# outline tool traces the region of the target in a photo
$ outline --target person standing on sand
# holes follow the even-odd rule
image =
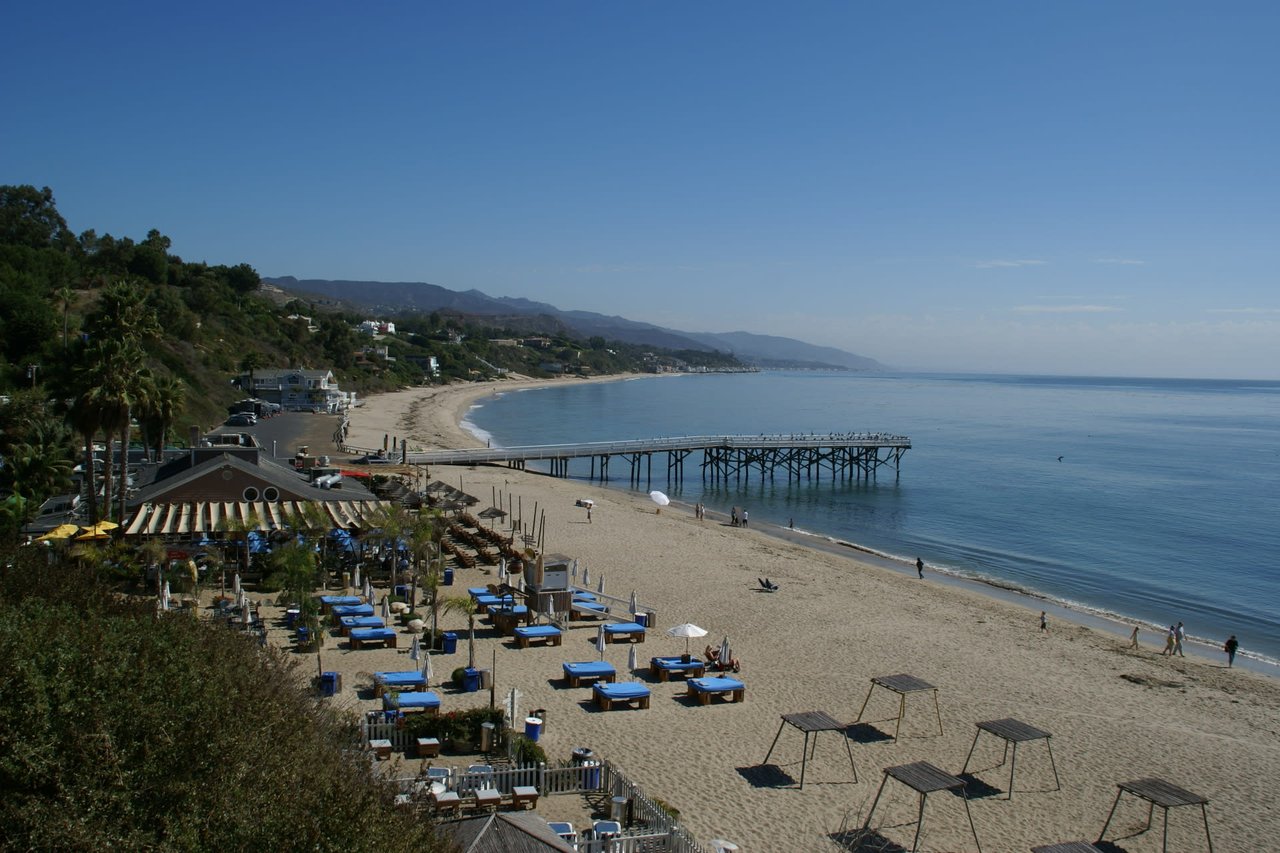
[[[1228,667],[1232,668],[1239,645],[1238,641],[1235,635],[1231,635],[1225,643],[1223,649],[1228,657]]]
[[[1162,656],[1172,656],[1174,651],[1176,630],[1174,625],[1170,625],[1166,633],[1166,641],[1165,646],[1161,653]]]
[[[1130,648],[1138,648],[1139,646],[1138,642],[1139,626],[1135,626],[1130,636]]]
[[[1047,632],[1047,616],[1046,611],[1042,610],[1040,614],[1040,620],[1039,629],[1042,634]]]
[[[916,566],[919,578],[923,579],[924,564],[921,558],[917,558],[916,562]]]
[[[1179,656],[1185,656],[1183,652],[1183,642],[1185,638],[1185,630],[1182,622],[1178,622],[1174,632],[1174,650],[1171,654],[1175,653]]]
[[[591,524],[592,522],[592,509],[593,509],[592,505],[588,504],[586,508],[586,514],[588,523]]]
[[[741,526],[745,528],[748,526],[748,511],[744,508],[741,518]]]

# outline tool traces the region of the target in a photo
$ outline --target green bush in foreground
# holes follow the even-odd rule
[[[92,570],[45,563],[45,554],[29,548],[0,556],[0,818],[0,849],[361,849],[430,851],[443,849],[428,825],[393,810],[391,789],[374,778],[367,761],[355,749],[350,728],[302,692],[286,654],[265,648],[225,627],[181,617],[157,618],[151,603],[124,599],[97,585]]]

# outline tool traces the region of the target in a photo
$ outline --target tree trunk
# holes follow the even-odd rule
[[[128,494],[128,454],[131,429],[130,425],[131,415],[131,408],[126,405],[122,426],[121,452],[119,482],[118,486],[119,502],[119,508],[118,523],[124,524],[126,516],[126,509]]]
[[[85,436],[85,475],[88,486],[89,518],[91,525],[96,525],[99,520],[96,490],[96,466],[93,453],[93,434],[88,432]]]

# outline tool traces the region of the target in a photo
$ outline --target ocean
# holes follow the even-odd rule
[[[881,432],[906,435],[913,441],[896,479],[891,466],[869,482],[762,482],[755,472],[747,484],[702,482],[696,454],[687,460],[684,486],[667,485],[664,456],[654,460],[651,488],[728,513],[730,506],[746,507],[753,522],[765,521],[856,544],[910,566],[919,555],[931,569],[1017,590],[1084,612],[1163,626],[1182,620],[1190,636],[1218,646],[1235,633],[1245,654],[1264,664],[1280,664],[1280,403],[1280,382],[927,374],[770,371],[751,374],[715,374],[548,387],[499,395],[479,402],[467,416],[467,427],[497,447],[692,435]],[[610,486],[628,489],[628,466],[617,461]],[[570,475],[586,479],[590,462],[574,461]]]

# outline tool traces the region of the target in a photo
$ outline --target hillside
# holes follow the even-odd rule
[[[559,309],[549,304],[518,298],[492,297],[477,290],[461,292],[428,283],[305,279],[268,277],[263,280],[292,294],[352,307],[358,306],[393,317],[403,312],[454,312],[461,315],[514,325],[533,318],[558,321],[566,332],[581,338],[602,337],[607,341],[678,350],[700,350],[730,353],[745,363],[761,367],[829,368],[860,370],[883,370],[888,368],[873,359],[834,348],[814,345],[794,339],[743,332],[723,333],[694,333],[592,312]]]

